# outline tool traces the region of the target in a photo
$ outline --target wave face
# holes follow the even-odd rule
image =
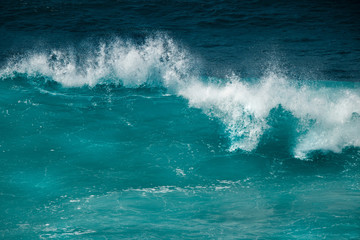
[[[282,131],[294,131],[290,152],[295,158],[306,159],[308,153],[318,150],[339,153],[346,147],[360,147],[360,92],[358,87],[353,84],[341,84],[334,82],[293,81],[277,71],[266,71],[261,79],[255,80],[242,79],[234,74],[221,79],[201,74],[200,61],[194,57],[185,49],[180,47],[169,37],[162,35],[148,38],[141,45],[119,39],[113,41],[109,43],[100,43],[97,48],[81,54],[73,50],[52,50],[40,52],[36,51],[12,58],[1,71],[0,75],[3,81],[23,76],[31,82],[33,78],[38,81],[54,81],[65,87],[81,87],[85,86],[94,87],[98,85],[121,86],[127,88],[163,88],[169,93],[186,99],[191,107],[198,108],[210,117],[214,117],[223,125],[230,142],[228,150],[232,152],[237,150],[250,151],[256,150],[265,133],[269,132],[274,127],[269,124],[281,116],[270,114],[280,108],[289,114],[286,121],[291,122],[291,129],[280,129],[284,126],[276,126]]]

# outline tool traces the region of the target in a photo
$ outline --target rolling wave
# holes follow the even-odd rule
[[[258,147],[259,143],[265,132],[271,128],[271,112],[275,109],[280,107],[290,115],[299,121],[294,127],[296,132],[295,143],[291,149],[293,156],[303,159],[307,158],[307,154],[315,150],[330,151],[338,153],[347,147],[360,147],[360,92],[358,87],[350,84],[339,84],[335,82],[307,82],[291,81],[281,74],[271,71],[264,73],[263,77],[255,81],[246,81],[235,74],[219,79],[201,74],[199,60],[192,56],[188,50],[182,48],[167,36],[159,36],[146,39],[143,43],[139,44],[118,39],[108,43],[100,43],[96,49],[91,49],[85,54],[80,54],[71,49],[59,50],[38,50],[14,57],[0,70],[0,76],[3,81],[16,78],[21,75],[28,79],[45,79],[45,81],[54,81],[65,87],[77,87],[88,86],[93,87],[100,84],[120,85],[126,88],[151,87],[157,87],[164,88],[170,93],[187,99],[191,107],[200,108],[208,116],[217,118],[223,125],[230,140],[229,151],[252,151]]]

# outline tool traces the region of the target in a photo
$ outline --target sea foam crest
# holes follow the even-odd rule
[[[169,92],[185,98],[189,101],[190,106],[202,109],[207,115],[217,118],[223,123],[231,141],[230,151],[241,149],[249,152],[256,148],[265,130],[269,128],[268,119],[271,110],[279,106],[290,112],[293,116],[300,120],[301,128],[298,132],[297,143],[293,151],[294,156],[305,159],[308,152],[315,150],[326,150],[337,152],[348,146],[360,147],[360,102],[359,89],[340,87],[336,88],[311,86],[304,84],[293,83],[280,74],[269,72],[259,81],[254,83],[243,81],[236,75],[232,75],[220,81],[204,81],[194,72],[197,66],[191,54],[177,46],[171,38],[164,36],[146,39],[143,44],[136,44],[118,39],[110,43],[100,45],[96,50],[91,52],[80,61],[73,51],[65,51],[55,50],[48,52],[40,52],[31,53],[9,61],[8,65],[0,71],[1,78],[11,78],[20,73],[32,77],[47,77],[67,87],[76,87],[85,85],[92,86],[109,83],[114,84],[119,84],[125,87],[134,88],[145,85],[167,88]]]

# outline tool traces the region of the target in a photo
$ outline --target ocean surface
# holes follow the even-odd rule
[[[360,239],[360,2],[312,1],[246,1],[51,1],[5,0],[0,2],[0,239],[307,239]]]

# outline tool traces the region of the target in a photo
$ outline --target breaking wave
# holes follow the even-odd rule
[[[99,44],[95,51],[90,50],[86,53],[80,54],[73,50],[38,50],[14,57],[1,69],[0,76],[3,81],[23,76],[29,79],[45,79],[45,81],[54,81],[65,87],[95,86],[101,84],[120,85],[127,88],[150,87],[158,87],[166,89],[170,93],[188,100],[190,106],[202,109],[204,113],[219,120],[223,124],[230,141],[229,151],[243,150],[252,151],[257,148],[262,137],[267,130],[272,127],[269,123],[272,110],[280,107],[299,121],[294,127],[297,133],[292,152],[296,158],[306,159],[308,153],[315,150],[330,151],[338,153],[347,147],[360,147],[360,92],[358,87],[351,83],[341,85],[336,82],[309,82],[291,81],[285,76],[274,71],[265,72],[262,78],[255,81],[245,80],[234,74],[220,79],[200,74],[199,60],[192,56],[189,51],[181,47],[170,38],[165,36],[147,38],[143,43],[135,43],[118,39],[111,42]]]

